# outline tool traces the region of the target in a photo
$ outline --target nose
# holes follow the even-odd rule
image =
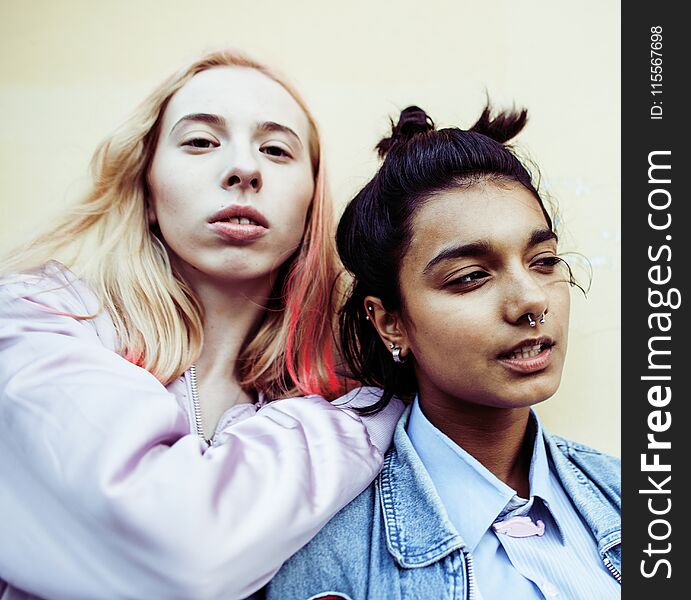
[[[540,320],[549,310],[549,296],[543,284],[539,281],[528,271],[522,271],[521,273],[511,278],[507,286],[505,306],[505,319],[512,324],[534,327],[536,322],[545,322]]]
[[[231,166],[223,173],[222,186],[226,189],[251,190],[258,193],[262,187],[262,178],[258,162],[249,156],[239,156],[236,154],[231,160]]]

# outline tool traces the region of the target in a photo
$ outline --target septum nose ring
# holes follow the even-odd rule
[[[529,326],[533,328],[535,327],[537,323],[535,319],[533,318],[533,314],[531,313],[527,313],[527,315],[529,322]],[[544,324],[545,322],[545,312],[543,312],[538,316],[540,324]]]

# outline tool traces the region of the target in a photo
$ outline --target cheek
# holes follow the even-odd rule
[[[183,224],[188,221],[184,217],[184,205],[178,201],[174,194],[163,188],[159,187],[154,194],[153,190],[149,199],[147,213],[149,224],[156,224],[160,230],[164,238],[169,239],[172,235],[178,234]]]
[[[148,216],[150,222],[155,222],[160,224],[162,216],[164,222],[166,213],[169,212],[170,196],[170,177],[167,176],[159,161],[155,160],[151,167],[147,176],[148,196]]]
[[[486,364],[481,362],[483,335],[481,328],[469,327],[467,320],[461,316],[448,311],[438,315],[435,311],[429,311],[424,319],[419,318],[410,336],[412,354],[415,356],[415,368],[419,384],[427,389],[436,389],[453,396],[477,382],[478,373],[482,374],[486,373]]]
[[[184,200],[190,196],[190,192],[184,189],[183,185],[179,185],[173,176],[165,178],[160,171],[154,172],[153,169],[148,179],[149,187],[149,194],[147,212],[148,225],[155,225],[159,231],[157,235],[177,254],[185,251],[185,247],[191,245],[193,240],[192,228],[200,216],[190,211],[190,204]]]
[[[453,296],[439,296],[432,294],[426,297],[421,294],[413,304],[406,304],[407,326],[412,350],[419,362],[428,363],[435,369],[454,363],[456,359],[474,349],[487,333],[474,325],[483,318],[453,301]],[[441,363],[434,367],[431,363]]]
[[[150,224],[154,223],[158,226],[165,241],[174,244],[177,238],[189,238],[193,230],[198,230],[200,221],[204,220],[210,209],[204,209],[201,203],[189,202],[190,198],[202,199],[203,195],[194,186],[194,178],[180,176],[180,173],[170,173],[167,177],[165,172],[152,170],[149,180],[148,218]]]
[[[434,386],[450,393],[486,375],[497,344],[497,308],[495,300],[487,294],[481,294],[479,290],[462,295],[427,291],[421,289],[416,297],[406,304],[406,311],[409,315],[410,325],[406,325],[410,346],[415,358],[419,376],[432,382]]]
[[[147,176],[148,191],[150,196],[150,203],[160,220],[162,213],[169,213],[175,211],[184,211],[188,204],[185,199],[199,196],[203,179],[202,174],[191,172],[187,163],[178,161],[168,148],[164,147],[156,150],[154,157]]]

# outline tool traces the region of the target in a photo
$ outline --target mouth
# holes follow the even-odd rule
[[[255,221],[245,217],[228,217],[230,218],[220,220],[215,222],[222,222],[240,225],[260,225]]]
[[[254,226],[268,229],[269,225],[268,221],[261,212],[251,206],[245,205],[231,205],[219,211],[210,217],[208,221],[210,224],[219,223],[228,223],[233,225],[246,226]]]
[[[550,361],[550,357],[552,353],[552,349],[556,344],[551,338],[545,337],[524,340],[506,352],[499,354],[498,359],[501,363],[513,370],[525,373],[529,373],[541,370],[547,367]]]
[[[524,359],[536,357],[545,350],[554,346],[555,342],[547,337],[541,337],[539,338],[528,339],[521,342],[508,351],[499,355],[498,358],[503,359]]]
[[[211,216],[208,221],[211,227],[220,237],[228,242],[237,243],[252,242],[264,236],[269,228],[268,220],[258,210],[251,206],[241,205],[231,205]]]

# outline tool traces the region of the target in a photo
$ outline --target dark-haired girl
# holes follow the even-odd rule
[[[337,243],[341,259],[355,280],[340,315],[343,351],[353,376],[364,384],[382,387],[381,407],[395,395],[413,399],[400,421],[378,481],[337,515],[311,543],[283,567],[268,589],[268,598],[435,599],[603,599],[619,597],[621,576],[620,478],[619,460],[545,432],[532,406],[552,396],[559,386],[567,342],[571,286],[577,285],[559,254],[557,232],[528,171],[506,143],[524,127],[527,112],[508,112],[491,119],[489,106],[469,132],[454,128],[437,130],[424,111],[414,106],[403,111],[390,137],[377,146],[385,161],[376,175],[349,204],[339,224]]]

